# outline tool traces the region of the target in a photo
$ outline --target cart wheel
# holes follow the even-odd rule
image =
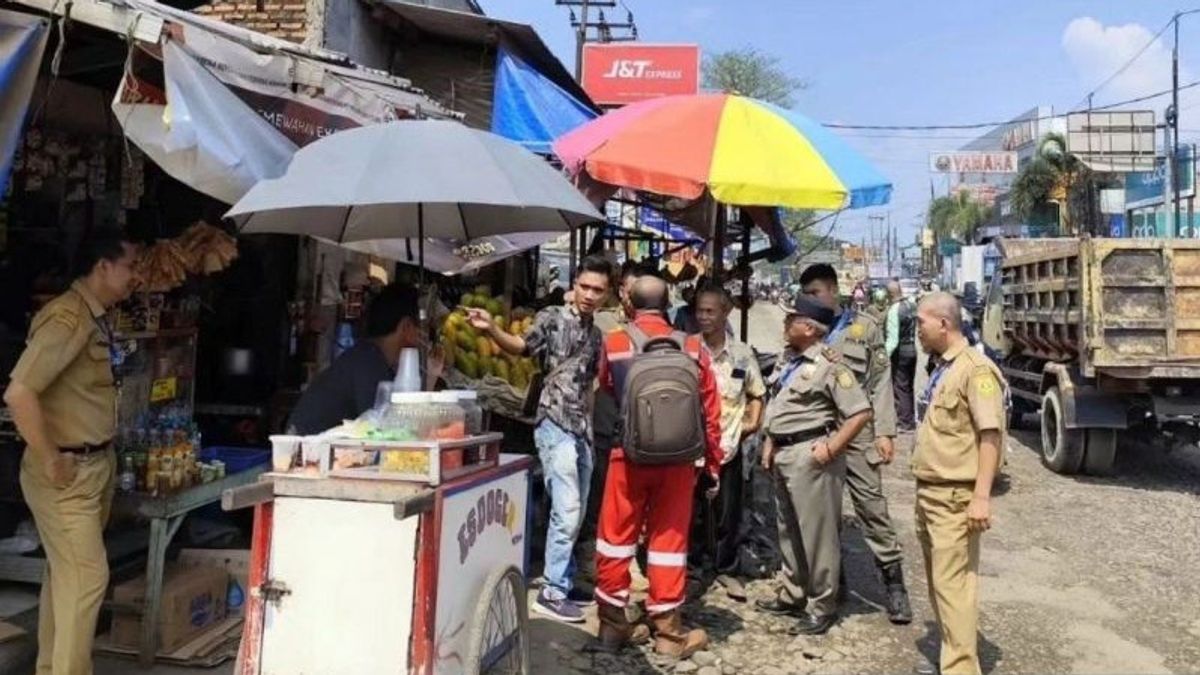
[[[482,586],[480,597],[472,618],[464,671],[470,674],[484,673],[526,675],[529,671],[529,644],[528,609],[525,584],[519,571],[513,566],[493,571]]]

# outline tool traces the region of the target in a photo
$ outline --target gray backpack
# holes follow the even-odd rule
[[[621,391],[622,446],[628,460],[641,464],[666,464],[691,463],[703,456],[706,445],[703,410],[700,402],[698,361],[685,352],[687,335],[677,331],[668,336],[650,338],[632,323],[626,330],[633,344],[633,355],[623,373]]]

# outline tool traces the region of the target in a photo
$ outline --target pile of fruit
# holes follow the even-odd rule
[[[510,312],[501,298],[491,296],[487,286],[481,286],[462,296],[459,307],[446,317],[440,330],[440,343],[444,352],[447,364],[453,364],[454,368],[470,379],[480,379],[490,376],[502,379],[519,391],[527,390],[532,378],[537,371],[537,367],[532,358],[510,355],[502,350],[493,339],[484,335],[468,323],[466,308],[478,308],[487,310],[493,317],[498,327],[512,334],[525,336],[533,326],[533,311],[518,307]]]

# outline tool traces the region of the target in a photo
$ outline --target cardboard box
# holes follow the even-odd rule
[[[207,566],[223,568],[229,573],[230,577],[229,583],[231,587],[236,585],[240,592],[242,603],[238,606],[227,606],[228,616],[241,616],[245,607],[245,599],[249,596],[248,585],[248,580],[250,561],[250,551],[246,549],[182,549],[177,561],[180,565],[193,566]]]
[[[168,565],[164,575],[160,612],[158,618],[160,651],[171,651],[185,643],[205,628],[226,619],[226,597],[229,575],[224,569],[213,566]],[[123,613],[114,613],[111,637],[113,644],[136,648],[141,635],[141,617]],[[144,601],[146,580],[144,576],[114,587],[113,598],[115,603],[141,605]]]

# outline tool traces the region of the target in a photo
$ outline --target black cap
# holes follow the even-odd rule
[[[790,316],[803,317],[814,321],[828,328],[832,327],[836,318],[833,310],[806,295],[801,294],[797,296],[791,307],[785,307]]]
[[[803,287],[816,280],[823,280],[832,282],[836,284],[838,280],[838,274],[831,265],[823,263],[818,263],[809,266],[803,271],[798,281]]]

